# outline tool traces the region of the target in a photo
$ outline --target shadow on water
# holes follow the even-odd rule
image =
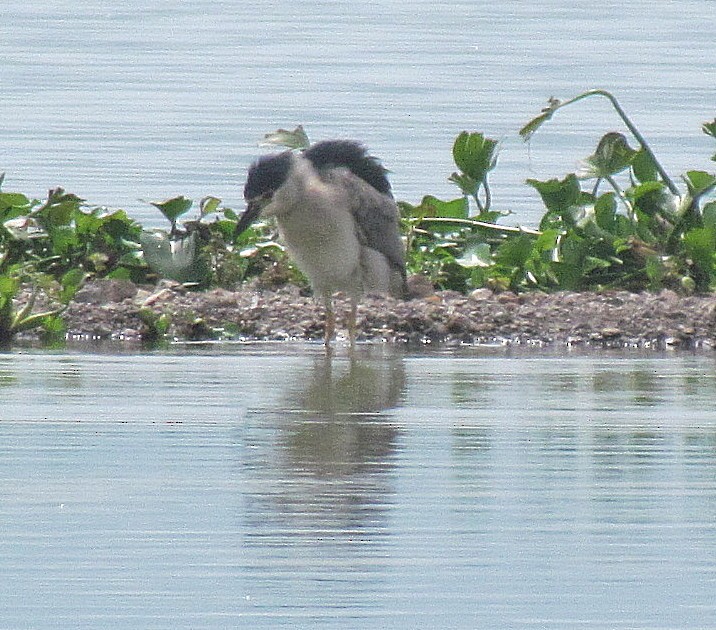
[[[250,495],[260,537],[268,518],[281,523],[294,533],[311,536],[318,532],[350,537],[361,531],[375,530],[382,519],[392,493],[389,472],[395,468],[394,460],[400,431],[391,419],[390,410],[400,405],[405,396],[406,378],[402,356],[394,353],[379,357],[380,349],[365,347],[341,357],[321,355],[314,358],[310,368],[285,385],[278,397],[280,410],[269,411],[263,419],[277,432],[270,448],[274,452],[257,454],[262,461],[250,460],[247,465],[260,468],[264,482],[258,492]]]
[[[396,430],[381,413],[398,405],[405,389],[405,373],[399,359],[387,364],[369,364],[354,355],[344,362],[338,363],[331,357],[316,358],[304,391],[295,402],[298,409],[303,409],[301,420],[288,428],[285,438],[287,464],[292,470],[311,473],[321,476],[337,476],[385,470],[392,467],[390,459],[395,447]]]

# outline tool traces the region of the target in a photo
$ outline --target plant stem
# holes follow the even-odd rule
[[[542,235],[541,231],[523,227],[502,226],[492,223],[469,219],[462,219],[446,217],[420,217],[417,222],[418,225],[423,222],[428,223],[442,223],[455,224],[467,227],[483,228],[500,232],[511,233],[524,233],[529,235],[538,236]]]
[[[484,212],[485,208],[484,208],[482,203],[479,198],[478,193],[479,192],[476,192],[473,197],[475,199],[478,209],[480,215]]]
[[[629,118],[615,97],[608,91],[601,89],[592,89],[564,102],[559,104],[559,108],[579,101],[588,97],[597,95],[602,96],[608,99],[626,126],[653,162],[656,169],[669,189],[675,196],[680,197],[680,192],[672,180],[658,161],[650,146],[639,130]]]
[[[606,175],[605,177],[614,190],[616,194],[627,210],[627,214],[632,222],[634,221],[634,210],[631,204],[625,196],[618,184],[611,175]]]
[[[491,203],[491,191],[489,185],[486,177],[485,180],[483,184],[484,185],[485,193],[485,199],[484,210],[487,211],[490,209]]]

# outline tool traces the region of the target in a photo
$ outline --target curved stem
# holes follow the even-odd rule
[[[631,204],[625,196],[623,192],[617,183],[611,175],[604,176],[605,177],[614,190],[616,194],[627,210],[629,218],[633,223],[634,220],[634,210]]]
[[[482,203],[479,198],[478,192],[476,192],[473,196],[476,202],[478,209],[480,215],[484,212],[485,208],[484,208]]]
[[[651,159],[664,182],[672,193],[676,196],[680,196],[680,192],[674,183],[659,162],[646,140],[638,129],[629,118],[617,100],[610,92],[600,89],[591,89],[559,105],[560,108],[591,96],[597,95],[602,96],[608,99],[626,126]]]
[[[488,183],[486,178],[485,177],[484,186],[485,194],[485,198],[484,211],[488,211],[491,205],[491,191]]]

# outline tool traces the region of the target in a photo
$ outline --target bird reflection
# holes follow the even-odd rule
[[[392,467],[392,456],[395,446],[396,430],[380,412],[398,405],[404,390],[405,376],[401,360],[387,362],[361,361],[354,350],[345,366],[329,356],[323,356],[316,360],[309,380],[298,401],[298,408],[306,410],[304,418],[288,426],[285,441],[286,464],[296,471],[311,472],[319,476],[352,474],[364,471],[379,471]]]
[[[282,407],[299,413],[281,413],[274,453],[266,453],[260,466],[261,492],[251,496],[259,502],[252,505],[258,533],[271,521],[282,524],[281,529],[309,536],[318,531],[356,538],[375,528],[383,516],[392,493],[390,476],[385,473],[393,469],[399,429],[392,423],[386,411],[399,405],[404,394],[405,374],[402,356],[375,356],[382,348],[355,348],[347,358],[321,354],[316,357],[309,373],[303,374],[304,382],[288,384]]]

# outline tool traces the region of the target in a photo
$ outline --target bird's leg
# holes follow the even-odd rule
[[[356,338],[357,330],[357,300],[355,297],[351,297],[351,308],[348,323],[349,340],[351,348],[355,347]]]
[[[332,297],[325,297],[324,303],[325,307],[325,328],[324,332],[325,336],[325,346],[329,348],[335,332],[336,319],[335,318],[335,313],[333,309]]]

